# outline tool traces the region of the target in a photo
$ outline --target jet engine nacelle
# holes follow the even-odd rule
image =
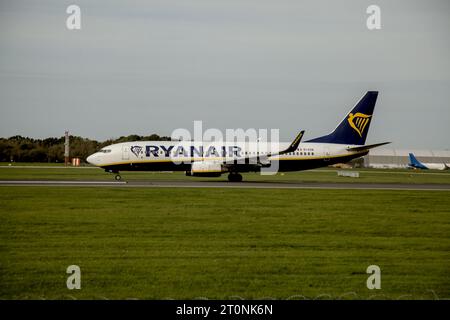
[[[193,162],[191,166],[191,171],[187,171],[185,175],[192,176],[213,177],[217,177],[221,176],[222,173],[225,172],[221,162],[213,161],[200,161],[196,162]]]

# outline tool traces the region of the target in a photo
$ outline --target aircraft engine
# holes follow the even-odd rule
[[[191,176],[214,177],[219,177],[225,171],[223,167],[221,162],[213,161],[196,161],[198,162],[193,162],[191,166],[191,170],[186,172],[186,175]]]

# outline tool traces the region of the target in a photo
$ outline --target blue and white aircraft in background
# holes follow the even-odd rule
[[[423,163],[418,160],[417,159],[414,155],[413,153],[409,153],[410,164],[409,162],[408,166],[411,168],[416,169],[423,169],[428,170],[426,169],[437,170],[445,170],[449,169],[449,166],[445,163]]]
[[[270,152],[262,151],[258,142],[216,142],[194,141],[140,141],[120,143],[105,147],[87,158],[88,162],[109,172],[116,174],[116,180],[120,180],[119,171],[185,171],[188,176],[217,177],[227,173],[229,181],[237,182],[242,180],[241,172],[259,172],[270,166],[272,162],[277,161],[279,165],[278,172],[305,170],[327,166],[338,163],[344,163],[367,154],[370,149],[383,145],[390,142],[377,143],[369,145],[365,144],[378,94],[378,91],[368,91],[344,118],[332,132],[326,135],[303,142],[301,142],[304,130],[290,143],[277,143],[269,148]]]

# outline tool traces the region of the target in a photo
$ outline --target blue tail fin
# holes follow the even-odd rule
[[[423,169],[428,169],[419,161],[418,161],[414,155],[415,154],[409,153],[410,163],[409,165],[413,167]]]
[[[360,145],[364,145],[366,140],[367,135],[372,117],[378,94],[378,91],[368,91],[364,96],[346,116],[333,132],[327,135],[310,140],[308,142],[334,143],[341,144]]]

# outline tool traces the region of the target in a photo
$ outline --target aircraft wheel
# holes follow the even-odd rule
[[[241,174],[238,173],[234,174],[232,173],[228,175],[228,180],[231,182],[241,182],[243,178]]]
[[[116,175],[115,178],[116,181],[120,181],[121,180],[121,176],[120,175]]]

